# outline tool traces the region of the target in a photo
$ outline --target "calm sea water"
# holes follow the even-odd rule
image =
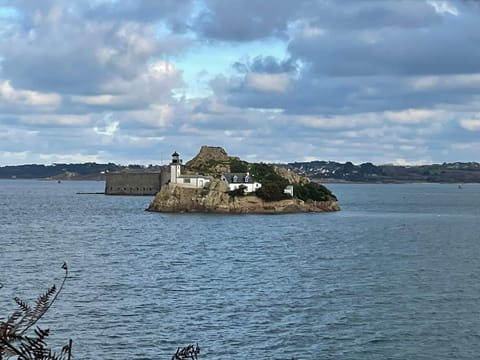
[[[335,184],[329,185],[339,198],[343,211],[329,214],[302,214],[267,216],[245,215],[160,214],[144,212],[151,197],[109,197],[101,195],[80,195],[76,192],[103,192],[104,182],[61,182],[0,180],[0,317],[4,319],[15,306],[13,295],[32,302],[50,285],[61,281],[63,260],[69,264],[70,276],[58,300],[41,324],[52,329],[51,343],[58,349],[72,337],[75,359],[169,359],[177,347],[198,342],[202,350],[201,359],[328,359],[479,359],[480,349],[480,185],[466,184],[459,190],[456,185],[417,184],[399,185],[367,185]]]

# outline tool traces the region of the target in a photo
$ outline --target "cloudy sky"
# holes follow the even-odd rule
[[[202,145],[223,146],[228,153],[249,161],[286,161],[322,160],[407,164],[480,160],[480,3],[470,0],[157,0],[0,0],[0,165],[15,164],[95,161],[102,162],[153,164],[166,163],[174,149],[186,160],[194,156]]]

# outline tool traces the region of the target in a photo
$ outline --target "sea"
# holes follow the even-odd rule
[[[74,359],[171,359],[178,347],[196,343],[200,348],[200,359],[461,359],[480,359],[480,184],[327,184],[340,200],[341,212],[276,215],[163,214],[144,211],[153,197],[107,196],[95,193],[104,191],[104,182],[74,181],[0,180],[0,319],[6,319],[17,307],[14,296],[32,304],[53,284],[60,286],[65,273],[62,263],[68,264],[68,278],[56,301],[37,325],[51,329],[47,344],[57,351],[72,338]]]

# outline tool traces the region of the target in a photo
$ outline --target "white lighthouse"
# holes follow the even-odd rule
[[[170,183],[175,184],[177,183],[178,176],[179,178],[181,174],[181,161],[179,157],[179,154],[175,151],[172,155],[172,161],[170,165],[170,175],[171,173],[170,179]]]

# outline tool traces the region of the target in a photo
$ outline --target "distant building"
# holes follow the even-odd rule
[[[211,181],[211,177],[199,175],[182,175],[181,171],[182,163],[178,153],[174,152],[172,155],[172,160],[170,166],[163,166],[160,170],[152,171],[147,169],[143,170],[132,170],[117,172],[106,172],[105,195],[154,195],[159,192],[162,186],[168,183],[176,184],[185,187],[202,188]]]
[[[211,176],[195,175],[182,175],[181,172],[182,160],[179,158],[179,154],[175,151],[172,155],[172,161],[170,165],[170,183],[178,185],[184,187],[198,188],[202,188],[206,185],[211,181]]]
[[[182,175],[181,174],[181,167],[182,161],[179,157],[179,154],[175,151],[172,155],[172,160],[170,166],[170,183],[177,183],[177,178]]]
[[[289,185],[285,187],[284,192],[286,194],[290,195],[292,198],[294,195],[294,190],[293,185]]]
[[[221,176],[221,180],[227,183],[230,191],[236,190],[242,186],[244,187],[246,193],[250,193],[254,192],[260,188],[261,188],[262,184],[258,182],[255,182],[248,172],[246,173],[227,173]]]

